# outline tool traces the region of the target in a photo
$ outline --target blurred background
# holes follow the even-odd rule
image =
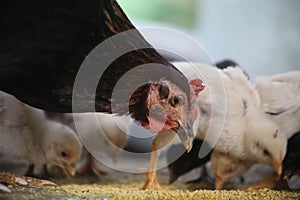
[[[135,25],[139,28],[149,27],[162,28],[167,28],[178,31],[192,38],[198,43],[204,47],[213,61],[219,61],[226,58],[232,59],[241,65],[251,77],[270,75],[285,72],[291,70],[300,70],[300,1],[294,0],[266,0],[262,1],[258,0],[246,1],[232,0],[144,0],[118,0],[123,9]],[[168,42],[164,37],[164,42],[174,46],[174,44],[179,48],[184,45],[170,37]],[[159,41],[159,36],[153,34],[152,38],[148,36],[146,37],[149,41],[154,40]],[[187,54],[194,54],[196,53],[186,47]]]

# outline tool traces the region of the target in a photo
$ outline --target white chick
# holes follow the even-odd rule
[[[198,113],[198,123],[194,123],[198,130],[197,137],[206,140],[215,150],[229,155],[239,160],[248,160],[268,164],[272,166],[278,174],[282,172],[281,164],[286,151],[287,140],[279,131],[278,125],[266,117],[258,93],[247,77],[239,67],[221,70],[211,66],[197,63],[190,64],[188,63],[174,63],[190,80],[200,74],[194,69],[197,69],[205,82],[206,89],[198,95],[196,106],[199,108]]]
[[[117,162],[119,155],[126,145],[128,140],[128,135],[127,135],[129,128],[131,120],[132,121],[129,117],[123,116],[118,116],[101,113],[82,113],[78,114],[73,114],[75,123],[76,131],[83,142],[88,151],[97,157],[97,159],[103,159],[99,161],[107,162],[103,156],[107,155],[111,159],[113,163]]]
[[[260,77],[255,80],[255,85],[257,89],[262,100],[265,112],[268,114],[268,117],[277,123],[288,139],[294,134],[300,131],[300,71],[294,71],[267,77]]]
[[[80,160],[84,162],[78,162],[77,172],[80,174],[83,174],[89,171],[99,176],[101,174],[107,174],[104,170],[100,169],[98,159],[103,159],[99,161],[107,162],[106,157],[109,157],[114,165],[117,162],[119,155],[126,145],[128,140],[128,135],[129,127],[132,121],[131,117],[125,116],[119,116],[101,113],[83,113],[65,114],[62,117],[61,114],[53,114],[52,112],[51,116],[46,115],[54,120],[62,121],[66,123],[75,130],[78,135],[81,139],[86,149],[98,158],[96,159],[89,154],[91,153],[84,152]]]
[[[259,93],[267,117],[278,124],[282,134],[284,134],[288,139],[300,130],[300,125],[299,121],[300,117],[300,72],[289,72],[269,77],[260,77],[255,80],[255,86]],[[218,153],[213,154],[211,159],[214,173],[217,177],[216,178],[216,187],[220,188],[223,184],[223,183],[232,178],[240,175],[249,169],[253,165],[250,165],[246,162],[241,162],[233,157],[227,155],[225,156]],[[235,168],[235,172],[233,173],[226,170],[227,169]],[[225,179],[219,177],[227,177]]]
[[[75,171],[75,165],[81,153],[82,146],[74,131],[65,125],[55,122],[46,119],[43,111],[33,108],[22,103],[14,97],[1,91],[0,96],[1,107],[0,118],[0,156],[2,161],[8,158],[10,162],[12,159],[16,162],[32,164],[36,166],[34,173],[39,173],[39,167],[45,164],[50,163],[66,170],[69,174],[74,175]]]

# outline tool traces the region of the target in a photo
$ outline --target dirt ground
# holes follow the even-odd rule
[[[104,200],[115,199],[122,199],[126,200],[133,199],[143,199],[147,200],[158,199],[217,199],[271,199],[300,199],[300,191],[278,191],[267,189],[243,191],[233,189],[219,190],[213,190],[213,185],[209,183],[184,184],[188,180],[184,178],[171,185],[168,185],[168,180],[167,169],[159,170],[159,181],[163,189],[162,191],[150,190],[144,191],[140,189],[145,178],[145,174],[131,174],[122,172],[112,171],[107,175],[104,175],[98,178],[94,176],[85,176],[72,178],[56,179],[49,179],[59,184],[57,187],[18,187],[12,188],[13,194],[0,193],[0,199],[66,199],[70,200],[85,199],[100,199]],[[226,188],[232,188],[232,185],[227,185]]]

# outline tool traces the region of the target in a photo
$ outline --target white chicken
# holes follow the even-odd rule
[[[46,118],[43,111],[36,109],[24,104],[11,95],[1,92],[0,95],[0,110],[1,108],[0,117],[0,156],[2,161],[6,161],[6,157],[10,162],[30,164],[34,164],[35,167],[33,173],[39,175],[41,167],[45,164],[50,163],[63,169],[71,175],[75,175],[75,165],[81,153],[82,146],[74,131],[68,127],[62,124],[48,120]]]
[[[289,72],[269,77],[260,77],[255,80],[255,86],[259,94],[262,101],[265,112],[267,117],[278,124],[281,133],[285,135],[287,139],[288,139],[300,130],[300,125],[299,121],[300,117],[300,72],[294,71],[296,72]],[[248,170],[254,163],[250,164],[247,162],[242,162],[228,155],[223,155],[218,153],[212,154],[212,168],[216,177],[216,187],[220,188],[227,180],[234,177],[239,176]],[[272,182],[269,177],[262,182],[253,187],[260,186],[269,186]],[[231,169],[234,168],[235,170],[231,172],[225,169]]]

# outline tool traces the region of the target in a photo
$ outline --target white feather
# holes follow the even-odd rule
[[[204,81],[206,88],[199,95],[197,99],[196,107],[198,107],[198,118],[196,123],[194,123],[198,130],[197,137],[204,139],[215,149],[221,152],[226,153],[238,159],[245,160],[252,160],[264,163],[269,163],[271,161],[262,156],[263,152],[263,148],[258,148],[254,145],[257,141],[270,151],[275,160],[280,160],[285,153],[286,141],[285,137],[272,138],[278,126],[265,116],[259,95],[253,84],[248,79],[241,68],[228,68],[222,71],[212,66],[198,63],[173,63],[190,79],[196,77],[200,78]]]
[[[260,77],[255,80],[255,84],[263,102],[265,112],[270,113],[274,114],[268,116],[279,125],[281,130],[285,133],[287,138],[289,138],[296,132],[300,131],[300,71],[295,71],[277,75],[270,77]]]
[[[3,163],[7,158],[10,162],[13,160],[17,163],[25,163],[39,165],[50,163],[56,165],[60,159],[60,152],[57,152],[55,148],[61,148],[62,151],[65,151],[71,155],[70,162],[76,162],[80,155],[81,151],[81,143],[73,130],[66,126],[56,122],[50,121],[46,119],[43,111],[31,107],[24,104],[12,96],[3,92],[0,92],[1,111],[0,116],[0,156]]]

